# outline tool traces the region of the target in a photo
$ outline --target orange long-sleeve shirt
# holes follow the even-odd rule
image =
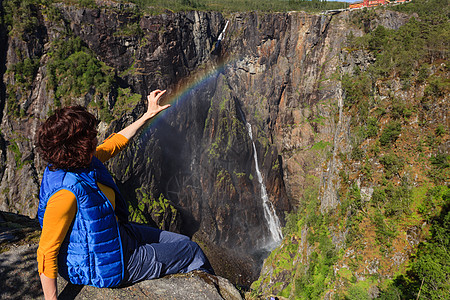
[[[60,190],[50,197],[47,203],[47,207],[44,215],[42,232],[37,253],[38,268],[39,274],[43,273],[50,278],[56,278],[58,273],[57,258],[61,245],[76,214],[77,210],[77,201],[75,195],[68,190]],[[104,162],[115,156],[118,153],[128,144],[128,139],[119,134],[113,134],[100,145],[97,147],[95,155],[100,161]],[[112,204],[115,209],[115,193],[113,189],[98,182],[98,186]]]

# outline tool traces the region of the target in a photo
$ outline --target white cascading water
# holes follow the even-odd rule
[[[261,190],[261,195],[264,213],[264,216],[268,224],[269,229],[271,236],[271,241],[265,246],[271,248],[275,248],[283,238],[279,219],[277,216],[272,204],[269,200],[266,189],[265,185],[264,185],[262,176],[259,169],[258,162],[256,147],[252,137],[252,128],[250,123],[246,122],[246,126],[250,137],[252,142],[254,153],[255,167],[258,180],[260,184]]]

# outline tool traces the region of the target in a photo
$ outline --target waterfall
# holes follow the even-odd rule
[[[229,22],[228,19],[225,25],[225,26],[222,31],[219,35],[217,40],[215,44],[214,44],[212,49],[211,52],[212,53],[218,49],[222,40],[224,39],[227,27],[228,27]]]
[[[222,31],[219,35],[218,40],[219,42],[225,37],[225,33],[228,25],[229,23],[228,19],[223,30]]]
[[[282,240],[283,236],[282,237],[281,227],[279,219],[276,214],[275,210],[272,204],[269,200],[262,176],[259,169],[258,162],[256,147],[252,135],[252,128],[250,124],[246,121],[246,125],[253,147],[256,173],[261,189],[261,196],[264,214],[265,219],[268,225],[271,237],[271,241],[265,246],[268,248],[275,248],[280,241]]]

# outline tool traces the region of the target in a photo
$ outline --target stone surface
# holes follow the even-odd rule
[[[13,246],[7,251],[0,254],[0,299],[42,299],[43,296],[37,269],[36,255],[37,245],[23,245],[19,246]]]
[[[199,272],[195,272],[187,274],[180,274],[169,276],[159,279],[144,281],[128,287],[112,289],[100,289],[89,286],[77,286],[69,284],[59,277],[59,291],[60,289],[59,299],[122,299],[150,299],[161,300],[172,299],[176,300],[189,299],[202,299],[206,300],[223,299],[236,300],[243,299],[234,286],[227,280],[221,277],[217,277]]]

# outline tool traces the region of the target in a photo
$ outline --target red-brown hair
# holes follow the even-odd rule
[[[96,147],[97,124],[98,124],[96,117],[87,111],[87,109],[81,106],[69,106],[55,111],[40,127],[38,131],[36,144],[43,157],[49,164],[50,169],[71,169],[87,167],[90,163]]]

